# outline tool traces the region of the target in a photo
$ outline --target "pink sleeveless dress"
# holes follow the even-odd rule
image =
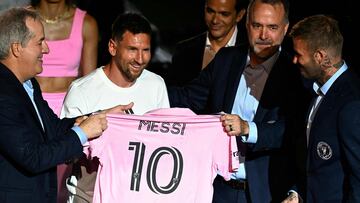
[[[86,12],[76,8],[70,35],[67,39],[51,41],[47,41],[50,50],[49,54],[45,54],[43,57],[43,72],[37,76],[48,77],[77,77],[80,63],[83,44],[82,33],[83,23]],[[58,192],[57,203],[65,203],[68,197],[68,193],[66,188],[65,179],[70,175],[71,169],[70,165],[62,164],[57,167]],[[48,104],[55,114],[59,116],[66,93],[66,92],[55,93],[43,92],[42,94],[44,99],[48,102]]]

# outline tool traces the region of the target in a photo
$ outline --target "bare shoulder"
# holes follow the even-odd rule
[[[84,30],[82,31],[97,32],[98,27],[97,26],[97,22],[95,18],[88,14],[86,14],[84,20],[84,24],[83,28]]]

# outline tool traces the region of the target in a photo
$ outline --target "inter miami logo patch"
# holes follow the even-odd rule
[[[332,150],[330,146],[326,142],[322,142],[322,141],[317,144],[317,153],[320,158],[324,160],[327,160],[331,158],[332,156]]]

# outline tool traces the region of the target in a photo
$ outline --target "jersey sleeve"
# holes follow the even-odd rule
[[[233,173],[239,166],[238,148],[237,147],[235,136],[230,136],[225,133],[223,131],[218,133],[217,138],[215,142],[214,141],[215,145],[213,148],[214,158],[214,163],[216,168],[219,175],[223,176],[225,180],[230,180],[231,173]]]

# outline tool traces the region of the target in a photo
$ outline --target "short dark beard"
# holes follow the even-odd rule
[[[127,70],[123,72],[129,82],[133,82],[138,78],[133,75],[131,73],[129,69],[127,69]]]

